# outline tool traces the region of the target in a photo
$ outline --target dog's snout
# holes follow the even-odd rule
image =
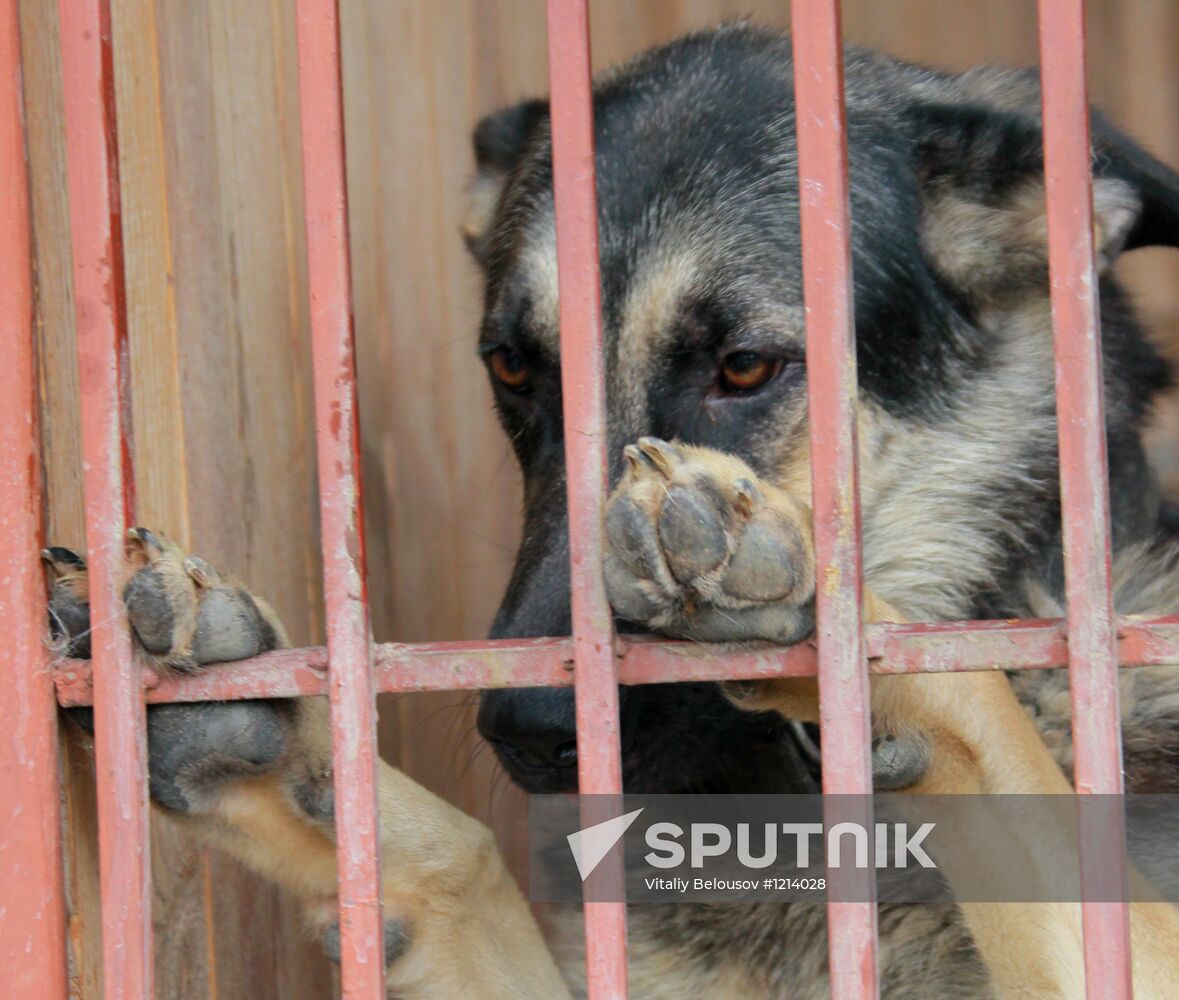
[[[481,734],[493,747],[513,778],[529,790],[549,792],[565,791],[575,787],[577,758],[573,695],[569,690],[531,688],[485,692],[478,715],[478,727]]]

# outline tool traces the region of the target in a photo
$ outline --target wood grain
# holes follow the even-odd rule
[[[140,517],[235,571],[274,603],[297,644],[322,640],[293,16],[290,0],[113,0]],[[481,306],[479,278],[458,236],[472,164],[468,136],[479,117],[511,101],[544,93],[546,76],[543,4],[527,0],[342,0],[342,19],[356,323],[374,634],[380,641],[475,638],[485,634],[510,569],[519,530],[519,479],[473,350]],[[309,999],[331,994],[332,972],[301,931],[292,902],[162,819],[153,825],[159,1000]],[[82,539],[79,444],[55,3],[21,0],[36,255],[48,536],[75,545]],[[518,872],[523,870],[524,800],[504,779],[473,733],[473,702],[451,694],[391,697],[382,705],[381,751],[424,783],[492,824]],[[1166,160],[1179,165],[1179,104],[1164,97],[1177,92],[1179,25],[1172,3],[1090,0],[1091,73],[1094,98]],[[849,40],[955,70],[983,61],[1025,65],[1036,58],[1035,8],[1027,1],[844,0],[844,24]],[[774,0],[594,0],[594,64],[604,67],[662,40],[742,14],[785,27],[790,4]],[[100,990],[92,777],[84,738],[65,728],[73,993],[97,1000]],[[1144,250],[1124,267],[1136,294],[1166,344],[1179,341],[1179,263],[1174,254]],[[1179,488],[1179,407],[1164,408],[1155,454]]]

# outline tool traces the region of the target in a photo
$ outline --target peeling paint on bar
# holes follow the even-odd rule
[[[376,708],[365,570],[348,233],[338,11],[336,0],[298,0],[296,20],[317,444],[327,635],[332,667],[321,677],[330,698],[336,816],[342,1000],[385,1000],[385,988],[376,779]]]
[[[825,808],[872,792],[868,668],[862,617],[862,568],[856,440],[856,369],[850,237],[851,229],[843,82],[843,54],[838,0],[794,0],[792,16],[808,386],[812,465],[814,535],[817,571],[816,603],[823,793],[839,797],[826,800]],[[828,948],[832,1000],[871,1000],[879,995],[873,873],[830,869],[826,875],[845,899],[868,899],[860,903],[828,902]]]
[[[1065,561],[1076,788],[1079,794],[1120,794],[1123,790],[1116,624],[1112,605],[1109,496],[1102,387],[1103,371],[1093,221],[1089,109],[1085,73],[1084,0],[1041,0],[1039,8],[1050,279],[1054,328]],[[1129,936],[1129,908],[1125,903],[1085,902],[1082,907],[1087,996],[1104,1000],[1128,998],[1132,993]],[[1082,891],[1092,899],[1126,899],[1125,826],[1112,829],[1107,820],[1098,831],[1080,823]]]
[[[609,817],[589,815],[603,800],[595,797],[622,793],[617,676],[612,613],[606,598],[602,564],[604,545],[603,513],[607,494],[606,407],[600,294],[588,0],[547,0],[547,16],[553,159],[553,181],[557,237],[562,390],[571,564],[572,618],[579,790],[589,796],[582,818],[585,826]],[[626,910],[624,903],[594,901],[585,903],[586,969],[589,1000],[620,1000],[627,995]],[[623,871],[613,855],[598,867],[586,889],[597,895],[621,900]],[[615,885],[615,890],[603,894],[602,885]]]
[[[146,725],[141,676],[121,598],[125,537],[133,507],[126,371],[127,355],[113,69],[109,0],[61,0],[59,7],[82,434],[86,532],[95,673],[94,707],[104,984],[105,1000],[149,1000],[153,993],[149,831],[146,774]]]
[[[0,492],[0,633],[4,638],[6,676],[0,687],[0,772],[5,776],[4,797],[0,805],[0,995],[11,1000],[65,1000],[68,990],[56,700],[46,644],[45,583],[40,562],[41,473],[38,449],[30,213],[21,88],[20,35],[17,3],[7,3],[0,15],[0,178],[0,218],[6,223],[0,246]]]
[[[825,792],[859,792],[870,788],[867,674],[1071,667],[1078,788],[1083,794],[1121,791],[1117,669],[1179,661],[1179,616],[1149,621],[1113,617],[1109,581],[1109,539],[1084,61],[1083,0],[1040,0],[1053,309],[1055,319],[1069,620],[862,626],[847,175],[838,4],[833,0],[795,0],[794,17],[812,440],[816,462],[814,506],[820,573],[818,638],[783,650],[615,638],[600,569],[606,466],[587,0],[548,0],[573,596],[574,638],[372,646],[368,623],[348,260],[338,17],[335,0],[299,0],[297,29],[329,648],[286,650],[184,676],[159,675],[136,664],[119,598],[124,533],[131,508],[121,241],[108,0],[59,0],[84,447],[88,554],[91,567],[95,662],[64,661],[51,674],[61,705],[95,704],[106,1000],[149,1000],[152,986],[143,702],[330,695],[336,768],[344,998],[384,998],[375,775],[375,692],[575,685],[582,791],[620,792],[617,684],[821,676]],[[4,246],[0,301],[18,329],[1,344],[3,424],[22,431],[3,443],[0,554],[20,571],[17,583],[0,596],[0,620],[22,668],[1,696],[20,744],[0,744],[0,760],[29,777],[19,800],[42,824],[19,826],[20,863],[0,898],[0,956],[29,953],[9,994],[61,1000],[65,993],[65,951],[52,694],[42,647],[43,605],[39,572],[28,233],[18,225]],[[830,906],[831,995],[862,1000],[877,995],[875,908],[869,904]],[[1130,996],[1127,908],[1122,904],[1083,905],[1088,996]],[[587,964],[591,1000],[626,997],[625,906],[587,905]],[[16,7],[0,28],[0,62],[8,71],[0,116],[0,152],[11,176],[23,178]],[[27,192],[19,181],[5,189],[6,217],[27,221]],[[10,871],[17,841],[0,825],[0,871]],[[34,873],[45,895],[18,889]],[[1120,849],[1118,838],[1084,848]]]
[[[1068,665],[1068,646],[1064,621],[938,623],[931,625],[868,625],[865,630],[870,673],[880,674],[1055,668]],[[374,646],[374,684],[381,693],[573,685],[571,639],[542,639],[410,644],[387,643]],[[624,685],[681,681],[755,680],[816,675],[816,648],[813,640],[787,648],[739,648],[619,637],[619,679]],[[209,667],[195,675],[166,675],[145,686],[148,703],[326,695],[327,650],[320,647],[278,651],[235,663]],[[1126,668],[1179,663],[1179,616],[1153,620],[1121,619],[1118,661]],[[91,704],[91,663],[67,659],[54,671],[59,704],[70,707]]]

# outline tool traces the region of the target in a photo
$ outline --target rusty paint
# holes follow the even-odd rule
[[[588,0],[547,0],[553,159],[553,182],[556,217],[564,427],[570,537],[573,643],[574,648],[579,789],[590,795],[621,794],[618,687],[612,620],[602,571],[603,517],[607,488],[605,393],[600,294]],[[586,902],[585,911],[587,983],[590,1000],[613,1000],[627,996],[625,903],[619,902]],[[612,884],[622,899],[622,869],[610,859],[594,873],[599,885]],[[588,825],[606,817],[582,816]]]
[[[1068,665],[1067,633],[1063,620],[868,625],[865,630],[869,672],[876,674],[1055,668]],[[573,643],[567,638],[409,644],[389,643],[374,646],[374,683],[377,691],[388,693],[540,686],[570,686]],[[624,684],[690,681],[750,680],[813,676],[818,672],[814,640],[787,648],[771,647],[741,649],[627,637],[618,639],[619,681]],[[326,695],[327,651],[323,646],[279,651],[231,664],[212,666],[195,675],[168,674],[144,694],[148,703]],[[1179,615],[1150,621],[1123,619],[1119,629],[1119,660],[1125,668],[1170,664],[1179,661]],[[89,661],[64,661],[54,673],[59,703],[66,706],[90,705],[92,673]]]
[[[376,712],[365,566],[348,231],[339,27],[336,0],[298,0],[296,20],[314,387],[328,652],[332,660],[327,675],[333,750],[343,1000],[383,1000],[386,994],[383,943],[376,780]]]
[[[872,793],[867,653],[863,631],[859,493],[857,469],[856,378],[853,295],[851,279],[850,213],[843,80],[843,54],[838,0],[794,0],[792,15],[809,408],[814,534],[818,580],[816,600],[823,790],[829,804]],[[828,902],[828,946],[832,1000],[867,1000],[878,996],[874,874],[830,869],[827,874],[834,896],[868,902]]]
[[[0,15],[0,177],[0,216],[5,226],[0,246],[0,424],[0,568],[0,635],[4,635],[6,678],[0,689],[0,719],[5,720],[0,742],[0,771],[5,777],[4,799],[0,807],[0,995],[15,1000],[65,1000],[67,993],[67,930],[63,873],[56,700],[46,644],[44,583],[39,559],[41,494],[38,448],[30,219],[22,110],[19,22],[17,4],[8,2]]]
[[[1057,403],[1074,742],[1075,782],[1079,795],[1123,793],[1116,626],[1112,602],[1108,477],[1102,391],[1103,372],[1093,220],[1089,113],[1085,69],[1084,0],[1042,0],[1039,5],[1051,298],[1055,337]],[[1129,907],[1124,903],[1086,902],[1082,907],[1087,996],[1107,1000],[1130,997]],[[1091,899],[1126,899],[1125,827],[1095,830],[1081,822],[1082,892]]]
[[[93,627],[95,748],[98,812],[104,982],[105,1000],[149,1000],[153,991],[145,720],[141,678],[121,600],[124,541],[133,502],[127,399],[127,352],[123,289],[121,215],[119,211],[114,86],[111,57],[109,0],[61,0],[59,8],[82,432],[87,552]]]
[[[1005,669],[1042,669],[1067,665],[1067,642],[1063,620],[1010,622],[972,622],[905,625],[879,624],[866,627],[867,649],[873,674],[986,670],[998,665]],[[519,686],[563,686],[571,684],[572,642],[567,638],[379,644],[373,648],[378,690],[396,692]],[[813,639],[785,649],[771,646],[736,649],[631,636],[619,639],[620,681],[628,685],[668,680],[714,680],[812,676],[817,672]],[[171,674],[159,679],[158,689],[147,692],[148,702],[160,702],[316,695],[326,693],[327,650],[322,646],[278,651],[230,664],[211,666],[196,675]],[[1124,620],[1121,660],[1128,666],[1155,665],[1179,660],[1179,618],[1171,617],[1149,621]],[[66,660],[56,672],[60,703],[71,706],[89,703],[90,662]]]
[[[1120,790],[1115,658],[1128,666],[1179,659],[1179,618],[1115,621],[1109,599],[1108,518],[1083,64],[1081,0],[1041,0],[1052,267],[1070,621],[862,625],[854,408],[855,372],[839,17],[833,0],[797,0],[794,9],[812,451],[828,460],[816,464],[814,503],[820,587],[817,640],[790,648],[733,650],[659,641],[614,641],[599,567],[607,468],[586,0],[548,0],[574,606],[573,639],[372,646],[368,630],[351,327],[337,14],[332,0],[299,3],[300,83],[329,650],[288,650],[182,677],[136,671],[117,598],[122,534],[131,505],[120,216],[108,3],[60,0],[86,469],[88,545],[96,590],[96,664],[66,662],[54,674],[62,704],[96,704],[107,997],[151,996],[141,702],[330,694],[337,765],[345,996],[373,999],[383,993],[374,772],[374,692],[576,684],[582,790],[619,791],[617,684],[820,675],[826,792],[865,791],[869,785],[866,674],[1055,667],[1071,660],[1080,791]],[[831,906],[832,996],[869,997],[876,993],[874,908],[865,904]],[[1125,906],[1085,906],[1086,969],[1090,996],[1129,996]],[[587,907],[588,972],[592,998],[625,996],[625,909],[618,903]],[[15,275],[13,315],[26,322],[27,242],[4,248]],[[5,486],[34,496],[37,465],[31,450]],[[31,426],[32,397],[7,395],[22,412],[5,426]],[[36,536],[35,520],[10,535],[3,520],[0,546]],[[6,132],[0,145],[9,157],[19,141]],[[30,604],[18,606],[26,630],[34,620]],[[23,213],[23,188],[5,191]],[[55,939],[53,907],[42,927]],[[0,376],[26,377],[18,363]],[[51,837],[41,847],[56,858]]]

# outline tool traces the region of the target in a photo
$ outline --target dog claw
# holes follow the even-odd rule
[[[762,496],[760,490],[749,479],[741,478],[735,485],[735,495],[734,504],[737,510],[746,517],[752,516],[762,502]]]
[[[50,631],[54,640],[64,643],[63,654],[70,657],[90,658],[90,626],[86,564],[84,558],[73,550],[58,545],[42,549],[41,557],[48,566],[52,577],[52,583],[48,606]]]
[[[189,556],[183,560],[183,567],[188,576],[201,587],[208,588],[215,586],[220,582],[219,575],[213,567],[203,559],[197,556]]]
[[[83,557],[73,550],[60,546],[51,546],[41,550],[41,559],[49,566],[55,577],[59,578],[67,574],[80,572],[86,570],[86,563]]]
[[[158,553],[163,551],[163,546],[159,539],[148,529],[141,527],[134,527],[129,529],[126,536],[129,543],[141,545],[145,548],[150,549]]]
[[[165,545],[154,533],[144,527],[133,527],[126,532],[126,556],[129,563],[135,568],[145,568],[155,565],[165,552]]]
[[[659,438],[649,436],[640,438],[637,442],[637,447],[650,464],[654,468],[666,477],[670,479],[682,461],[682,454],[675,446]]]

